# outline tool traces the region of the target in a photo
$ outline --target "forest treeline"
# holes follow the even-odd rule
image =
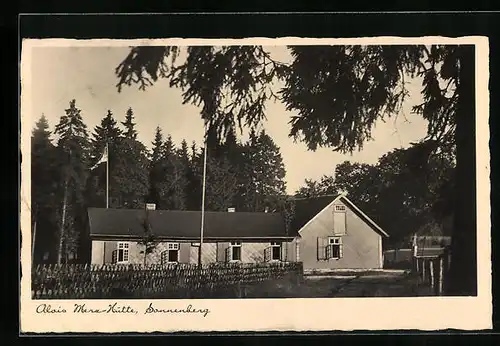
[[[178,210],[201,210],[203,163],[203,143],[182,141],[176,144],[166,130],[156,127],[150,150],[138,140],[134,112],[130,107],[124,115],[115,115],[110,109],[95,128],[89,130],[84,120],[84,113],[73,99],[51,132],[46,116],[41,116],[32,132],[31,154],[32,174],[32,228],[35,240],[34,262],[57,262],[85,260],[87,207],[106,207],[106,179],[109,179],[109,208],[143,208],[145,203],[155,203],[157,209]],[[344,192],[370,216],[382,225],[398,241],[404,240],[419,228],[432,232],[442,232],[442,224],[452,213],[454,158],[453,152],[443,150],[428,156],[429,147],[416,145],[406,149],[396,149],[382,156],[376,164],[353,163],[346,161],[332,166],[333,172],[317,181],[307,179],[302,187],[295,193],[295,197],[311,197]],[[250,130],[247,141],[239,141],[234,131],[228,131],[221,142],[208,130],[206,140],[208,152],[207,159],[206,192],[205,209],[213,211],[224,211],[231,206],[240,211],[259,211],[282,212],[288,207],[285,178],[286,171],[279,148],[265,131]],[[106,164],[95,165],[101,160],[106,146],[108,147],[109,171],[106,178]],[[427,161],[419,162],[420,156]]]
[[[32,176],[32,227],[36,234],[36,260],[51,261],[66,261],[81,257],[79,253],[84,241],[87,207],[106,207],[106,179],[108,179],[109,208],[143,208],[145,203],[155,203],[157,209],[178,210],[200,210],[201,205],[204,145],[184,140],[175,144],[170,135],[157,126],[150,150],[138,140],[134,112],[130,107],[120,122],[110,109],[98,125],[90,132],[85,123],[83,111],[78,108],[76,101],[72,100],[52,132],[45,116],[41,116],[32,132],[31,154]],[[233,131],[226,134],[223,145],[208,133],[206,138],[208,152],[207,163],[205,209],[211,211],[223,211],[232,206],[239,211],[279,211],[284,208],[286,196],[285,169],[279,149],[269,135],[263,130],[259,132],[251,131],[247,141],[241,142]],[[102,159],[106,145],[108,149],[109,170],[106,178],[106,164],[95,165]]]

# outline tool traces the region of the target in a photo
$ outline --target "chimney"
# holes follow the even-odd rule
[[[231,207],[230,209],[229,207],[227,211],[230,212],[235,212],[235,208]]]
[[[154,203],[146,203],[145,208],[146,206],[146,210],[156,210],[156,204]]]

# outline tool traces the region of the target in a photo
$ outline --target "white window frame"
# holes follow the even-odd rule
[[[339,205],[335,205],[334,210],[336,212],[346,212],[346,208],[345,205],[343,205],[337,204]]]
[[[281,254],[282,248],[281,250],[282,244],[279,242],[272,242],[270,243],[271,251],[271,257],[270,261],[274,261],[276,262],[281,261]],[[273,258],[274,256],[274,248],[279,248],[279,258],[277,259]]]
[[[329,237],[328,238],[328,245],[326,246],[338,245],[339,247],[339,257],[330,257],[327,259],[333,259],[337,260],[343,257],[343,244],[342,237],[340,236],[331,236]],[[333,249],[332,252],[333,254]]]
[[[333,217],[333,230],[334,234],[342,235],[346,235],[347,233],[347,209],[345,205],[340,204],[336,204],[335,206],[334,204]],[[342,232],[336,229],[335,225],[335,221],[336,215],[340,215],[339,214],[343,215],[344,219],[343,226],[344,231]]]
[[[241,262],[242,254],[242,246],[241,241],[232,241],[231,243],[230,241],[231,255],[230,262]],[[234,248],[240,248],[240,259],[234,259]]]
[[[118,242],[117,244],[116,263],[117,264],[124,264],[129,263],[129,255],[130,243],[128,242]],[[123,253],[121,262],[120,259],[120,252],[122,252]]]
[[[166,259],[164,262],[162,257],[161,261],[162,259],[162,263],[172,264],[173,263],[178,263],[180,254],[179,255],[180,248],[179,243],[175,243],[169,242],[170,243],[166,243],[166,248],[162,253],[162,254],[165,253]],[[177,251],[177,261],[170,261],[170,251]]]

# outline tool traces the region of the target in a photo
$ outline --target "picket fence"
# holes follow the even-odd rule
[[[32,299],[128,299],[153,298],[157,299],[174,298],[198,298],[239,297],[242,284],[253,284],[265,281],[285,278],[293,280],[303,280],[303,268],[302,263],[292,262],[279,262],[277,263],[217,263],[200,266],[193,264],[143,265],[84,265],[74,264],[40,265],[32,269]]]
[[[439,296],[444,295],[446,288],[451,260],[451,252],[447,251],[445,253],[433,256],[414,256],[413,259],[414,270],[417,274],[422,283],[430,285],[431,293]]]

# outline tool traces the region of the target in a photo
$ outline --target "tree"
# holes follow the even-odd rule
[[[253,190],[256,194],[254,202],[254,210],[259,211],[267,207],[274,210],[278,205],[278,199],[286,193],[286,185],[284,180],[286,172],[284,166],[280,151],[270,136],[266,134],[264,130],[262,130],[256,140],[256,143],[252,143],[255,139],[251,138],[249,145],[253,148],[253,153],[250,157],[250,161],[252,168],[252,176]]]
[[[185,209],[190,210],[197,210],[199,206],[196,202],[201,197],[197,194],[199,189],[199,187],[197,190],[196,186],[199,182],[197,181],[191,159],[187,142],[183,139],[181,142],[181,146],[177,153],[179,159],[182,185],[184,188],[183,194],[185,199]]]
[[[125,135],[117,125],[117,121],[113,117],[112,112],[108,111],[107,115],[101,120],[100,126],[95,126],[93,145],[93,149],[95,160],[100,158],[107,143],[108,146],[108,164],[109,172],[106,173],[105,167],[99,167],[92,172],[94,179],[89,189],[95,199],[92,204],[101,204],[105,199],[106,177],[108,173],[110,206],[116,208],[142,208],[145,196],[148,194],[149,185],[148,168],[149,163],[147,159],[145,146],[134,138],[138,135],[133,128],[131,112],[127,112],[127,119],[124,123],[129,126]]]
[[[156,248],[159,242],[159,241],[154,233],[150,222],[149,211],[148,209],[145,209],[145,216],[143,220],[142,219],[142,224],[144,232],[141,239],[137,243],[145,248],[139,252],[144,255],[143,262],[144,265],[147,265],[147,261],[148,255],[152,253]]]
[[[154,203],[159,204],[160,200],[159,191],[159,184],[162,179],[162,168],[161,166],[164,155],[163,154],[164,147],[163,146],[163,135],[160,127],[156,127],[154,140],[152,143],[152,151],[150,157],[150,185],[149,200]]]
[[[49,257],[57,253],[57,249],[53,248],[52,244],[56,243],[57,233],[53,230],[57,229],[61,190],[60,186],[61,174],[60,160],[57,149],[52,143],[49,128],[49,123],[43,114],[37,122],[32,132],[31,141],[31,169],[32,175],[31,180],[32,200],[31,205],[33,247],[33,256],[32,261],[35,263],[42,259],[45,252],[49,252]]]
[[[303,197],[312,197],[332,194],[347,193],[349,198],[387,231],[391,236],[388,240],[394,247],[405,241],[415,232],[422,227],[429,225],[441,225],[449,215],[436,213],[433,209],[437,202],[444,194],[439,190],[446,182],[454,166],[452,162],[436,155],[431,155],[427,166],[423,167],[424,171],[416,172],[407,165],[408,156],[413,155],[414,147],[404,149],[396,149],[382,156],[375,165],[353,163],[346,161],[336,166],[334,176],[323,176],[319,182],[306,179],[305,186],[299,189],[297,195]]]
[[[176,64],[179,47],[135,47],[116,69],[119,91],[123,85],[139,83],[142,90],[159,78],[169,78],[171,85],[182,88],[185,103],[201,105],[201,116],[219,137],[236,126],[256,127],[265,117],[265,100],[281,97],[287,108],[299,114],[291,118],[290,135],[303,141],[313,150],[319,146],[327,146],[341,152],[351,152],[362,147],[370,135],[374,123],[379,119],[397,114],[409,94],[406,88],[406,76],[422,76],[422,93],[425,101],[413,109],[429,121],[427,140],[436,140],[439,148],[456,144],[457,152],[456,185],[464,189],[464,197],[456,205],[452,250],[456,255],[451,265],[450,284],[447,289],[450,294],[477,294],[476,249],[474,135],[470,131],[474,129],[474,46],[411,46],[395,45],[391,46],[307,46],[289,47],[293,61],[289,65],[276,61],[261,46],[208,47],[204,46],[188,47],[186,61]],[[285,86],[276,97],[270,86],[275,78],[283,79]]]
[[[195,141],[193,141],[190,148],[189,161],[189,173],[187,181],[187,210],[200,210],[201,206],[202,186],[201,176],[199,173],[200,156]]]
[[[100,158],[107,143],[109,145],[110,151],[114,150],[119,138],[122,134],[122,131],[118,128],[117,123],[113,116],[112,112],[108,110],[107,114],[101,121],[100,125],[95,127],[92,141],[93,149],[92,151],[94,160]]]
[[[295,216],[295,199],[286,195],[282,195],[278,200],[277,206],[279,211],[282,215],[284,219],[285,225],[285,234],[290,237],[291,224]],[[286,245],[285,250],[285,260],[288,261],[288,248]]]
[[[79,238],[82,237],[84,226],[83,221],[84,209],[84,192],[87,175],[87,170],[89,158],[89,142],[86,125],[83,121],[81,114],[81,110],[76,107],[76,101],[72,100],[69,106],[55,128],[55,134],[59,135],[58,146],[62,160],[63,182],[63,199],[60,226],[58,253],[57,263],[62,263],[64,255],[69,256],[71,251],[73,254],[78,245]]]
[[[205,209],[208,211],[226,211],[229,207],[233,207],[234,200],[237,194],[237,176],[232,165],[226,157],[218,158],[211,156],[208,152],[207,161],[205,193]],[[199,155],[196,160],[195,169],[196,181],[200,183],[200,190],[203,173],[203,155]]]
[[[161,168],[161,175],[160,179],[157,183],[157,190],[162,208],[176,210],[184,210],[186,207],[186,188],[187,184],[185,168],[181,159],[178,154],[170,135],[169,134],[163,144],[163,156],[159,164]]]
[[[126,113],[126,118],[124,122],[122,122],[122,124],[125,128],[126,129],[124,133],[125,138],[135,140],[137,139],[137,132],[135,129],[135,125],[137,125],[133,122],[134,116],[133,109],[129,107],[129,108]]]
[[[113,166],[112,181],[116,184],[111,191],[113,195],[120,203],[116,207],[134,209],[143,208],[145,199],[149,192],[149,162],[147,158],[147,150],[144,145],[136,140],[123,137],[118,141],[116,153],[116,162]]]
[[[377,184],[380,180],[379,173],[379,167],[361,163],[353,163],[346,161],[336,166],[335,171],[335,178],[333,179],[333,186],[329,186],[329,182],[332,182],[332,180],[323,179],[322,184],[327,191],[334,191],[337,193],[347,192],[350,199],[365,209],[368,207],[370,201],[378,199],[378,191],[381,187]]]

